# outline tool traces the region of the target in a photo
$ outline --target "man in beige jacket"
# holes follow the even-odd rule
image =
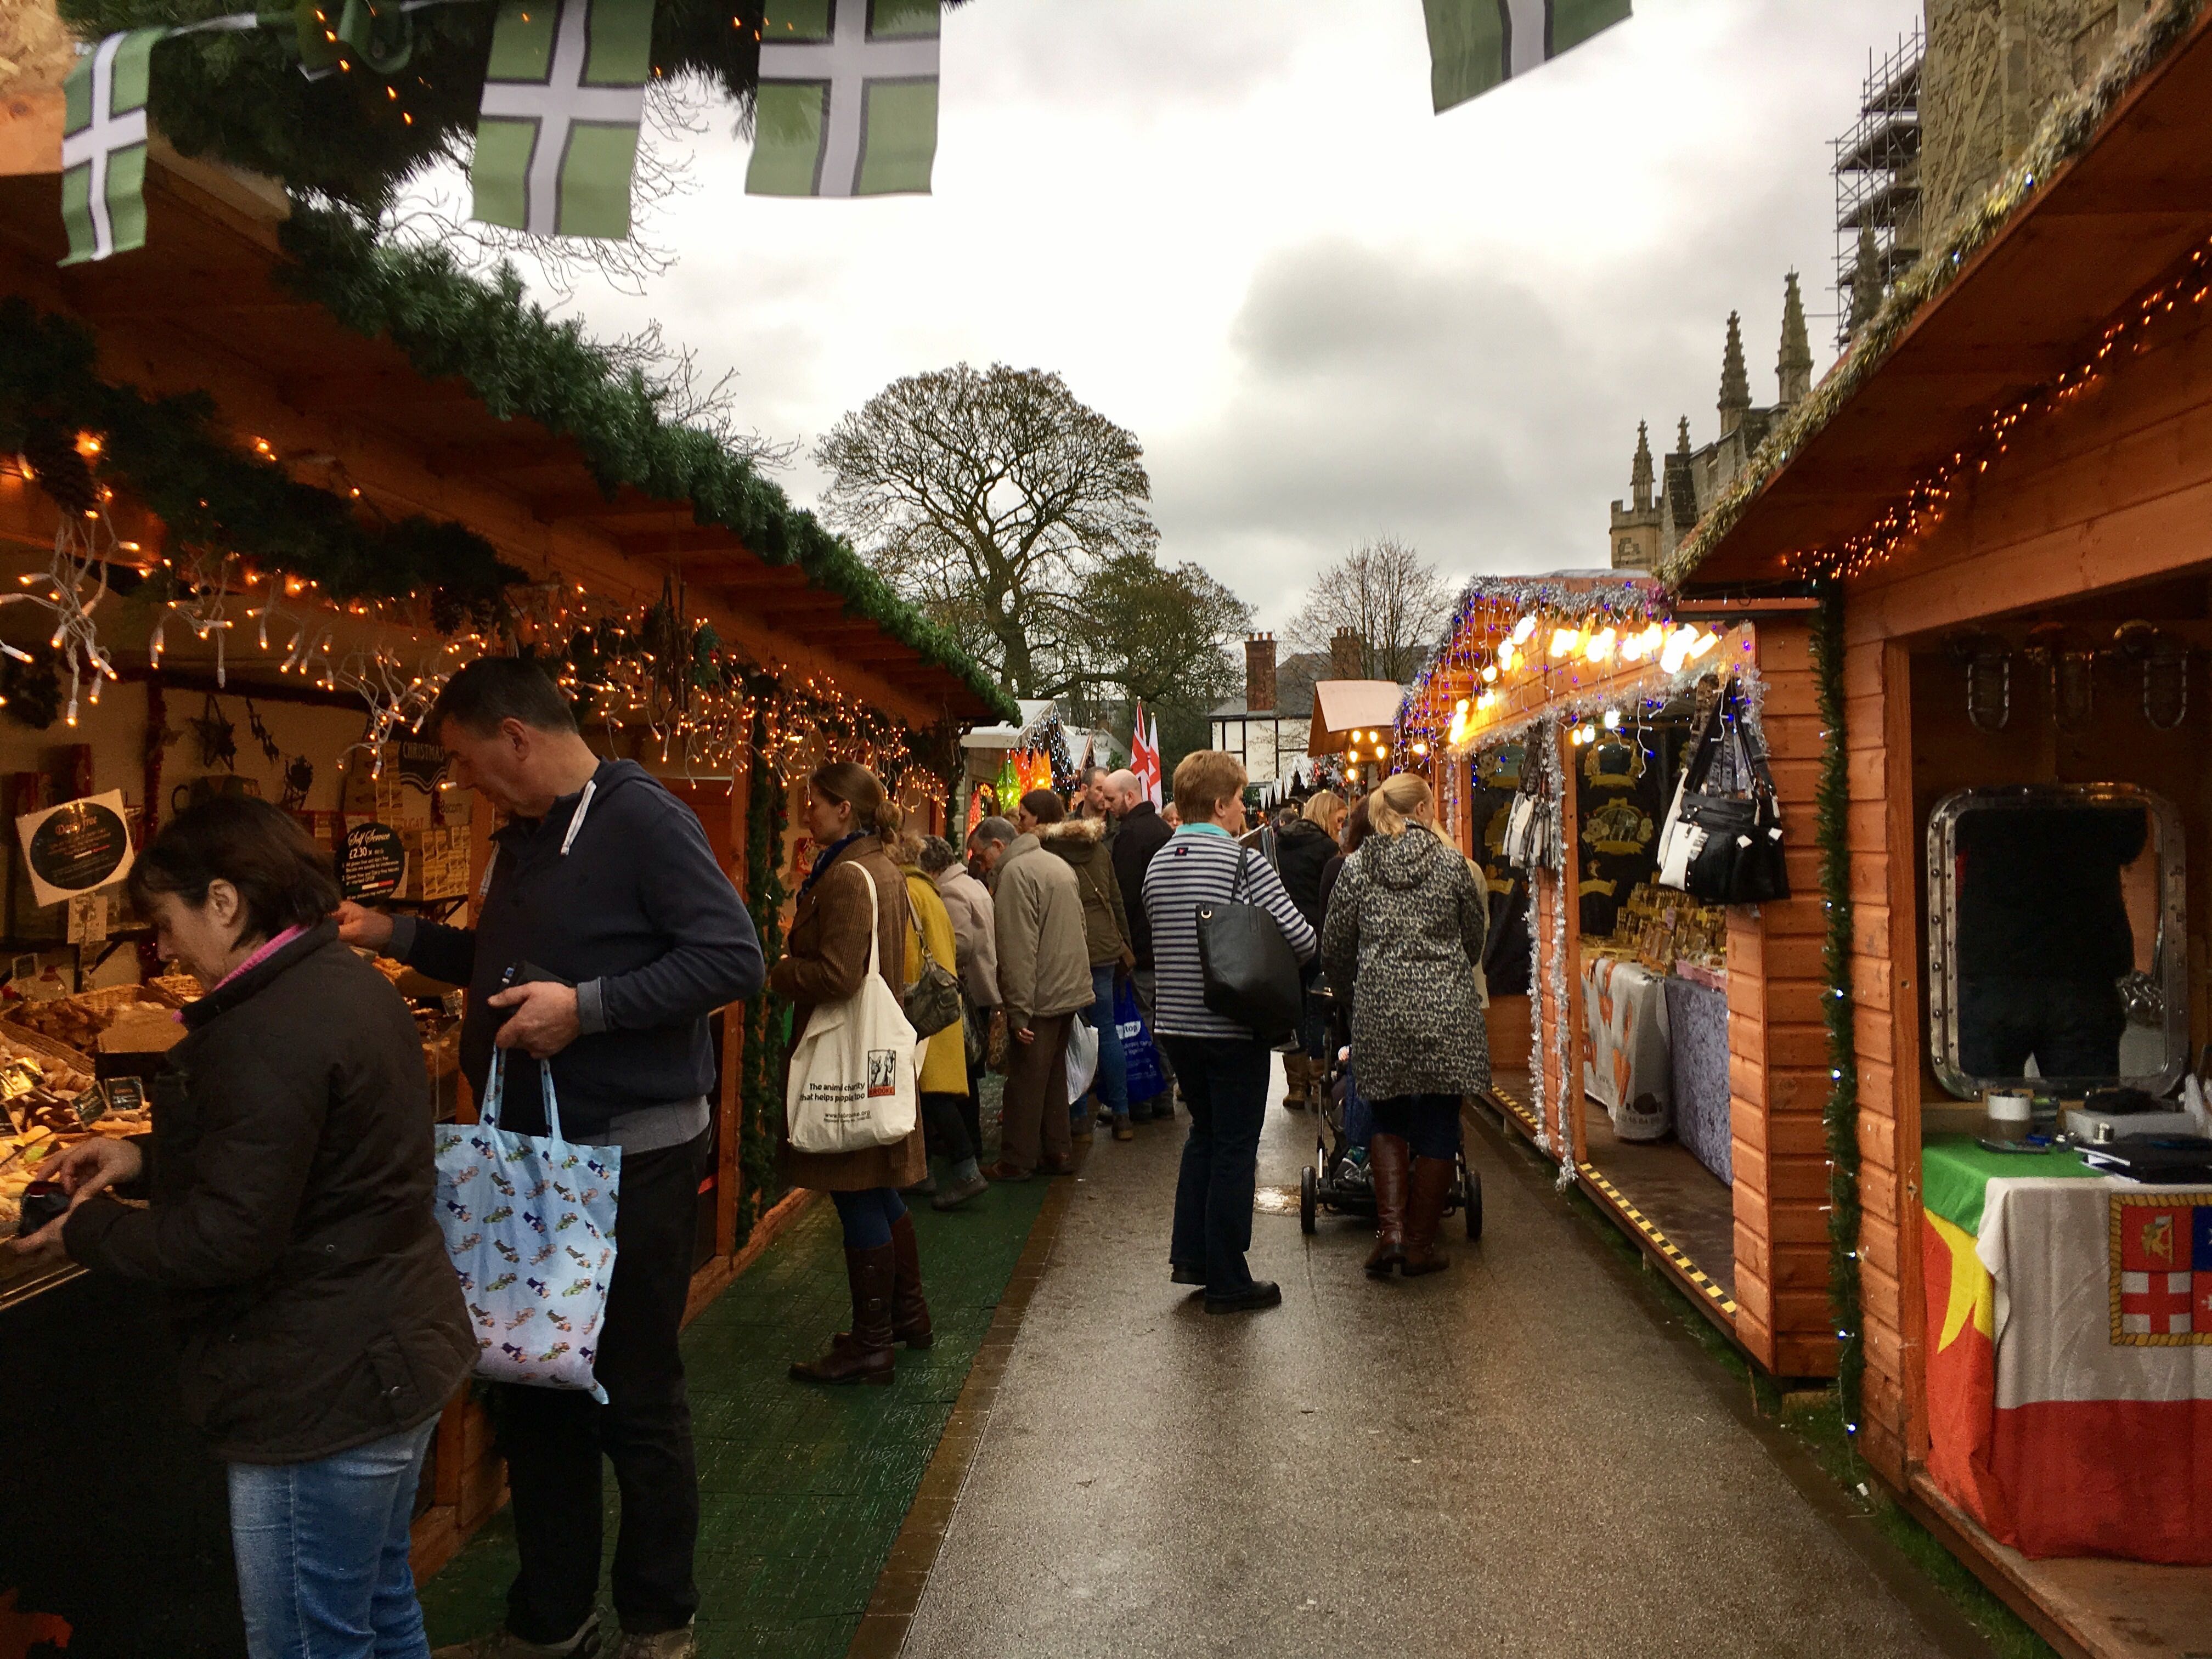
[[[1043,848],[1035,833],[1023,833],[1004,849],[993,872],[999,991],[1010,1041],[999,1162],[983,1173],[994,1182],[1025,1180],[1039,1167],[1055,1176],[1073,1169],[1065,1054],[1072,1021],[1093,999],[1082,896],[1071,866]],[[1049,791],[1038,791],[1036,806],[1064,811]]]

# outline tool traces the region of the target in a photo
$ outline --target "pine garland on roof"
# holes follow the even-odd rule
[[[346,211],[298,202],[281,233],[295,263],[281,270],[282,280],[370,338],[389,335],[427,379],[461,376],[496,416],[526,417],[576,442],[609,495],[625,483],[660,500],[691,502],[696,522],[728,529],[767,564],[799,566],[816,585],[844,598],[846,613],[865,619],[961,679],[999,718],[1018,719],[1018,708],[950,634],[929,623],[853,551],[712,434],[664,422],[640,376],[618,370],[574,321],[556,322],[526,298],[520,276],[506,267],[488,281],[464,272],[444,249],[380,246],[366,222]]]

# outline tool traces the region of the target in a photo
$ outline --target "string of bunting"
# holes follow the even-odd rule
[[[415,46],[414,15],[448,6],[495,5],[471,163],[471,213],[477,221],[538,234],[619,240],[630,234],[630,203],[648,81],[662,72],[653,56],[656,0],[303,0],[289,7],[116,31],[89,45],[67,79],[61,158],[68,264],[101,260],[145,245],[144,184],[155,46],[165,40],[204,33],[263,33],[277,41],[309,80],[356,70],[380,76],[404,126],[415,124],[401,91]],[[748,35],[757,61],[756,142],[745,188],[757,195],[848,197],[928,191],[937,140],[939,0],[831,0],[787,21],[731,15],[729,29]]]

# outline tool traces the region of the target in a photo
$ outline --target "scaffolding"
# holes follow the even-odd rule
[[[1848,345],[1863,236],[1871,229],[1875,248],[1875,273],[1884,292],[1921,253],[1921,131],[1918,103],[1926,39],[1917,21],[1887,56],[1876,62],[1871,52],[1859,118],[1848,132],[1833,142],[1837,205],[1835,279],[1838,349]]]

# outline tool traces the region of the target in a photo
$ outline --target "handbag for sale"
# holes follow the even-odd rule
[[[1772,902],[1790,897],[1781,811],[1766,763],[1746,739],[1736,686],[1731,680],[1680,781],[1663,836],[1659,881],[1707,903],[1729,905]],[[1738,776],[1749,781],[1745,795],[1712,794],[1703,788],[1723,741],[1734,744]]]
[[[603,1403],[607,1398],[592,1371],[613,1266],[621,1152],[617,1146],[576,1146],[564,1141],[550,1066],[538,1066],[548,1133],[539,1138],[501,1129],[507,1050],[495,1048],[479,1122],[439,1125],[434,1138],[436,1213],[480,1344],[475,1374],[501,1382],[588,1392]]]
[[[1303,1005],[1303,986],[1297,958],[1272,913],[1240,899],[1249,863],[1249,849],[1240,856],[1237,873],[1226,900],[1200,902],[1196,912],[1204,1004],[1210,1011],[1246,1026],[1264,1041],[1274,1043],[1295,1030]]]
[[[959,979],[930,956],[917,922],[911,926],[921,963],[920,975],[906,986],[902,1000],[902,1012],[920,1038],[926,1039],[948,1028],[962,1017],[963,1000]]]
[[[873,877],[863,864],[854,866],[868,885],[870,905],[869,968],[860,990],[843,1001],[816,1006],[791,1057],[787,1088],[787,1112],[791,1146],[805,1154],[834,1154],[897,1144],[911,1134],[917,1121],[921,1040],[881,972],[878,899]]]

